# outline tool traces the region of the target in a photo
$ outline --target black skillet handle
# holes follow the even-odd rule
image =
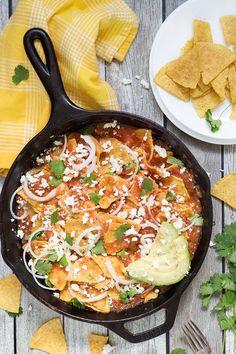
[[[126,340],[133,343],[137,343],[152,339],[157,337],[169,331],[172,327],[174,323],[176,315],[178,308],[180,297],[175,297],[167,303],[164,306],[160,307],[159,311],[164,308],[166,309],[166,319],[164,323],[153,328],[147,330],[140,333],[134,334],[128,330],[125,326],[125,322],[107,324],[106,327],[114,332]]]
[[[67,96],[65,92],[60,73],[54,49],[52,42],[50,38],[46,32],[42,29],[38,28],[34,28],[27,31],[24,37],[24,44],[25,50],[29,59],[50,97],[53,106],[57,101],[63,97],[67,99]],[[46,60],[46,64],[42,61],[39,55],[35,46],[35,41],[37,40],[40,42],[43,48]]]

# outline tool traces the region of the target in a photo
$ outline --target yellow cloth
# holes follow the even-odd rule
[[[26,31],[33,27],[39,27],[45,29],[49,34],[53,42],[66,91],[69,97],[80,107],[88,109],[118,109],[117,99],[114,91],[106,82],[100,79],[97,56],[109,62],[114,58],[120,61],[123,60],[137,32],[138,21],[135,15],[123,0],[20,0],[15,12],[9,22],[0,35],[0,171],[3,175],[11,165],[18,153],[29,140],[45,126],[50,114],[50,102],[47,94],[29,61],[25,53],[23,45],[23,37]],[[22,65],[29,70],[29,79],[21,82],[17,86],[11,81],[15,69],[18,65]]]

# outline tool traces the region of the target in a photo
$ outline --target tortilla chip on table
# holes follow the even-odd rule
[[[4,278],[0,279],[0,308],[8,312],[17,313],[19,312],[20,306],[21,291],[22,287],[21,284],[17,278],[14,274],[12,274]]]
[[[108,340],[108,338],[110,337],[101,335],[93,334],[93,333],[89,335],[89,345],[91,354],[102,354],[104,347],[107,344]]]
[[[213,196],[221,200],[233,208],[236,209],[236,172],[233,172],[224,177],[217,182],[216,183],[213,187],[211,191],[212,196]]]

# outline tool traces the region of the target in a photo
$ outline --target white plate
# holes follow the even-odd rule
[[[220,23],[220,17],[224,15],[236,15],[236,4],[235,0],[189,0],[174,11],[165,21],[161,26],[154,40],[150,55],[149,70],[151,86],[155,97],[158,104],[166,116],[179,128],[186,133],[200,140],[216,144],[236,144],[236,120],[230,120],[231,108],[227,108],[230,104],[228,100],[222,103],[218,108],[214,110],[213,118],[219,118],[221,115],[222,125],[218,132],[212,133],[205,120],[198,117],[191,102],[184,102],[175,97],[156,85],[153,81],[155,74],[163,65],[179,56],[181,48],[183,48],[187,40],[192,38],[193,34],[192,23],[194,19],[198,19],[208,21],[211,26],[214,43],[220,43],[225,45],[223,34]]]

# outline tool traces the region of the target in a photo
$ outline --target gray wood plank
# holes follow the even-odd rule
[[[129,0],[127,2],[137,15],[139,19],[139,32],[123,63],[120,64],[116,62],[106,66],[106,78],[115,90],[117,94],[121,109],[127,111],[142,115],[162,124],[163,120],[162,114],[154,100],[151,90],[146,90],[141,86],[140,81],[135,78],[136,75],[140,75],[144,79],[148,81],[148,69],[149,55],[154,36],[162,21],[162,4],[161,0],[155,1],[146,0],[140,1]],[[113,354],[124,353],[148,353],[153,354],[155,353],[166,354],[166,336],[164,335],[158,338],[139,344],[131,344],[125,341],[110,331],[110,336],[111,342],[117,346]],[[137,321],[129,325],[134,333],[141,332],[156,325],[158,320],[158,314],[150,318],[146,318],[142,321]],[[123,78],[132,79],[132,85],[123,86],[122,81]]]
[[[1,351],[2,353],[6,353],[13,354],[14,352],[14,319],[9,317],[5,312],[1,310],[0,313],[0,345]],[[0,2],[0,30],[2,30],[6,23],[7,23],[9,14],[8,13],[8,0],[3,0],[1,1]],[[12,273],[12,271],[7,266],[4,262],[1,256],[0,257],[0,278],[2,278]],[[4,179],[3,177],[0,177],[0,192],[1,190]]]
[[[216,257],[214,250],[209,249],[208,254],[200,271],[181,299],[177,317],[173,328],[170,333],[170,347],[174,348],[178,346],[186,347],[186,344],[183,338],[182,325],[189,319],[193,319],[199,326],[202,329],[210,343],[213,353],[218,354],[222,353],[221,331],[219,329],[216,318],[213,319],[208,310],[207,312],[202,310],[200,300],[198,296],[199,286],[202,282],[208,279],[211,274],[222,271],[222,264]],[[221,158],[221,150],[220,146],[216,146],[201,142],[194,139],[181,132],[168,121],[167,127],[182,139],[197,158],[200,163],[211,175],[211,182],[213,183],[220,178]],[[213,232],[213,235],[221,230],[222,224],[222,218],[221,203],[214,201],[214,216],[215,224]],[[175,8],[183,3],[183,0],[174,0],[170,1],[166,0],[166,16],[168,16]]]
[[[235,153],[236,151],[236,147],[234,146],[225,146],[224,149],[224,175],[226,175],[232,172],[236,172],[236,157]],[[226,335],[226,340],[225,353],[230,354],[234,354],[235,352],[235,344],[234,337],[233,333],[232,333],[228,331]],[[225,225],[236,221],[236,211],[229,207],[225,205],[224,208],[225,220]]]

